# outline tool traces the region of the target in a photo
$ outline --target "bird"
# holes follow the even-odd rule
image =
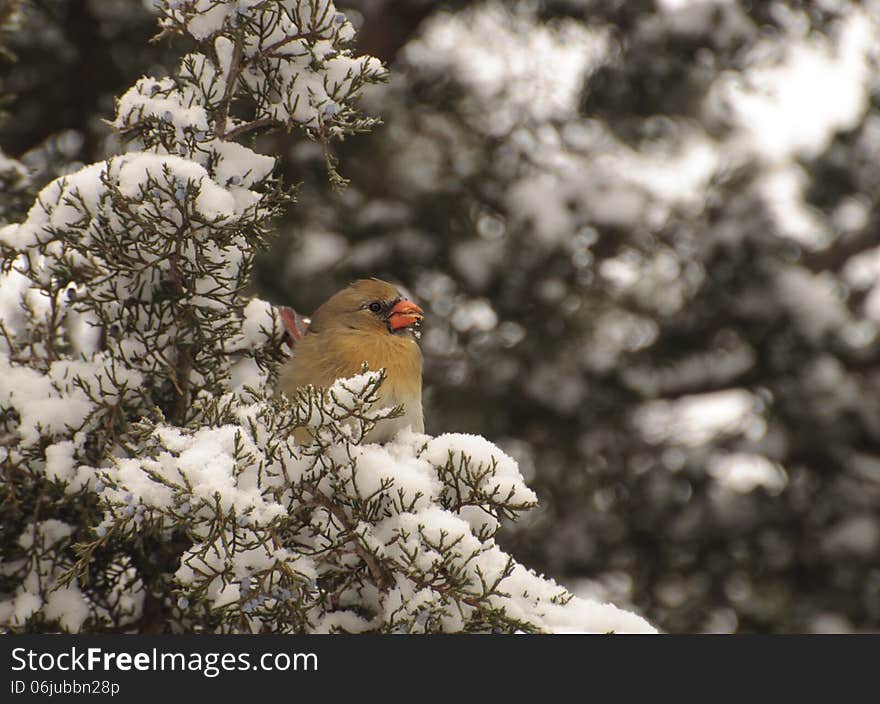
[[[424,433],[422,401],[422,354],[418,343],[419,327],[424,317],[424,310],[402,294],[395,285],[379,279],[357,279],[322,303],[309,319],[286,307],[279,308],[280,317],[289,335],[291,354],[279,370],[275,391],[292,399],[309,385],[327,390],[337,379],[351,377],[361,372],[365,362],[370,370],[384,369],[386,376],[380,388],[376,407],[404,406],[401,417],[380,420],[364,438],[363,442],[386,443],[407,427],[418,433]],[[294,435],[298,443],[307,442],[310,436],[303,428]]]

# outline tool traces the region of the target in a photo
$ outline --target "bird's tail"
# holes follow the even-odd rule
[[[286,333],[285,332],[284,340],[291,349],[294,349],[296,344],[306,333],[311,322],[311,319],[300,314],[290,307],[278,306],[279,316],[284,325]]]

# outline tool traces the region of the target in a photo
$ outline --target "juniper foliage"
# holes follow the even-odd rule
[[[118,100],[113,125],[128,150],[57,179],[42,189],[23,221],[0,228],[3,262],[0,375],[3,491],[0,555],[0,625],[11,631],[161,632],[416,632],[441,631],[652,630],[642,619],[610,606],[581,601],[513,561],[493,540],[501,522],[536,504],[512,459],[482,438],[451,434],[434,438],[407,432],[385,447],[362,443],[374,424],[402,411],[376,407],[383,370],[367,370],[324,391],[309,389],[293,401],[272,396],[273,371],[284,354],[279,321],[273,305],[245,294],[255,253],[267,247],[275,218],[293,202],[295,194],[275,177],[275,158],[255,152],[253,138],[273,130],[299,130],[322,147],[333,185],[343,185],[328,150],[331,142],[375,126],[355,105],[362,88],[386,76],[380,61],[350,54],[353,27],[329,0],[165,0],[160,7],[161,35],[181,35],[196,45],[170,77],[142,77]],[[312,443],[296,445],[293,430],[309,427]]]

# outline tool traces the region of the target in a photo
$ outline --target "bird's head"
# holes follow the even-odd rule
[[[394,285],[378,279],[365,279],[356,281],[335,294],[317,309],[312,317],[310,331],[318,333],[327,330],[351,329],[357,331],[396,335],[411,335],[423,318],[423,310],[417,305],[403,296]]]

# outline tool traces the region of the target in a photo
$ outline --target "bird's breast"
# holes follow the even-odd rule
[[[371,351],[375,354],[366,360],[371,369],[384,368],[387,375],[380,389],[378,405],[384,407],[403,405],[404,413],[398,418],[381,421],[365,438],[367,442],[386,442],[391,439],[403,428],[410,427],[415,431],[420,433],[424,432],[424,424],[422,406],[422,356],[417,344],[413,339],[406,337],[388,336],[391,340]]]
[[[380,397],[376,407],[392,407],[403,404],[404,412],[400,417],[381,421],[365,436],[365,442],[384,443],[394,438],[400,430],[409,427],[414,431],[420,433],[424,432],[424,422],[420,387],[417,393],[403,394],[396,392],[392,385],[387,383],[391,379],[387,379],[380,392]]]
[[[329,388],[337,379],[357,375],[365,361],[371,370],[385,369],[386,377],[379,391],[378,407],[404,405],[404,413],[401,417],[380,421],[366,437],[364,441],[382,443],[390,440],[402,429],[408,426],[417,432],[425,432],[422,408],[422,355],[417,343],[411,336],[340,331],[335,333],[308,334],[297,344],[293,356],[281,370],[278,385],[280,391],[293,399],[297,390],[310,384],[318,387]]]

